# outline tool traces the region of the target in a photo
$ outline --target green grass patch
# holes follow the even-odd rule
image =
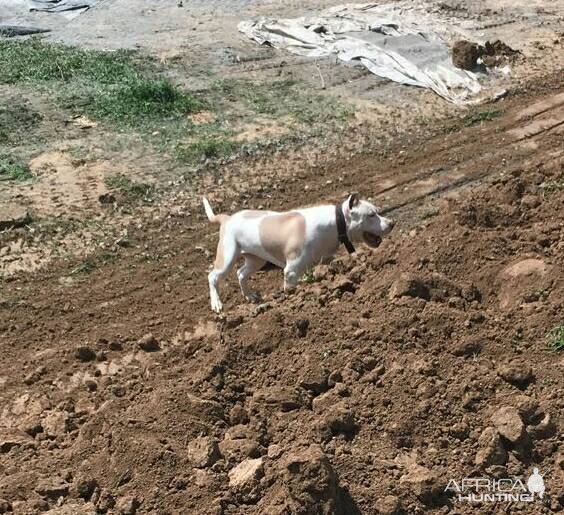
[[[22,41],[0,40],[0,82],[10,84],[39,84],[50,90],[57,88],[52,95],[60,105],[84,112],[94,119],[107,122],[117,126],[134,128],[142,130],[153,130],[158,122],[182,117],[203,108],[204,102],[174,86],[170,81],[156,77],[157,71],[148,60],[142,61],[133,52],[125,51],[110,52],[86,50],[59,44],[46,43],[34,38]]]
[[[465,127],[469,127],[480,124],[485,122],[490,121],[500,116],[502,112],[498,110],[493,110],[491,109],[489,110],[471,114],[464,117],[461,124]]]
[[[116,190],[120,192],[131,199],[142,200],[146,202],[151,202],[154,200],[156,193],[154,186],[146,183],[134,181],[122,174],[119,174],[106,177],[104,181],[109,190]]]
[[[554,351],[564,351],[564,323],[558,325],[551,330],[547,335],[547,340],[549,348]]]
[[[251,81],[231,79],[216,81],[210,92],[211,99],[216,94],[215,102],[227,101],[231,102],[240,101],[253,113],[272,118],[279,118],[285,116],[289,116],[301,124],[308,124],[346,121],[354,112],[354,108],[328,95],[322,95],[309,91],[293,81],[288,80],[266,83],[260,83]]]
[[[175,153],[175,157],[180,161],[191,164],[196,164],[207,159],[219,159],[227,157],[236,151],[239,147],[238,143],[228,139],[222,138],[206,137],[191,144],[177,146]]]
[[[138,76],[125,84],[100,90],[93,96],[92,103],[86,107],[86,111],[91,117],[111,122],[117,125],[136,127],[141,127],[152,121],[160,121],[177,118],[200,110],[204,107],[204,103],[193,96],[181,91],[168,81],[160,79],[156,80]]]
[[[65,82],[78,78],[105,84],[113,84],[136,76],[138,71],[133,59],[133,52],[127,51],[121,51],[110,52],[86,50],[59,44],[42,42],[38,37],[24,40],[0,39],[0,82],[6,84],[35,83],[52,81]]]
[[[34,178],[26,164],[21,163],[9,156],[0,155],[0,181],[27,181]]]

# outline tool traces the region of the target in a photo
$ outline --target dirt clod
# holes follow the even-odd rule
[[[229,483],[232,488],[248,488],[261,478],[264,472],[263,467],[263,458],[258,458],[256,459],[248,459],[243,461],[229,472]]]
[[[160,345],[156,338],[150,333],[148,333],[141,338],[138,342],[139,348],[146,352],[155,352],[160,350]]]
[[[94,361],[96,358],[96,352],[89,347],[85,346],[80,346],[75,349],[74,354],[75,358],[81,362],[85,362]]]
[[[140,504],[138,500],[135,496],[123,496],[125,497],[120,497],[116,503],[115,508],[116,512],[120,515],[135,515]]]
[[[213,465],[220,457],[217,440],[211,437],[199,437],[189,442],[187,450],[187,455],[189,460],[194,467],[207,467]]]
[[[513,362],[499,366],[498,373],[505,381],[520,388],[526,388],[530,382],[534,381],[534,376],[531,366],[525,363]]]
[[[60,477],[54,477],[42,480],[36,485],[35,491],[40,495],[45,498],[52,499],[56,499],[60,497],[64,497],[68,495],[69,489],[69,484]]]
[[[484,468],[494,465],[504,465],[507,461],[508,455],[506,450],[502,444],[499,434],[495,428],[489,427],[483,431],[478,440],[478,445],[479,449],[475,457],[475,464]]]
[[[443,492],[444,486],[436,473],[424,466],[413,464],[409,468],[406,474],[400,477],[400,484],[405,486],[424,502],[428,504],[431,503],[436,496]]]
[[[476,67],[478,58],[481,56],[481,52],[480,45],[466,40],[460,40],[453,45],[452,52],[452,57],[453,63],[456,67],[467,70],[472,70]]]
[[[523,441],[526,436],[525,426],[519,414],[518,410],[510,406],[505,406],[498,409],[494,414],[491,419],[494,426],[500,435],[512,444],[516,444]]]

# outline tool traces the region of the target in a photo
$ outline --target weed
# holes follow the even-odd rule
[[[301,278],[300,282],[307,284],[313,284],[315,281],[315,277],[313,271],[313,269],[310,269],[305,272]]]
[[[124,195],[133,199],[139,199],[148,202],[153,202],[155,195],[155,187],[149,184],[133,181],[121,173],[116,175],[109,176],[104,179],[105,184],[109,189],[121,191]]]
[[[218,159],[227,157],[231,154],[238,148],[238,144],[232,140],[221,138],[215,138],[205,138],[185,146],[178,146],[175,153],[178,160],[188,163],[195,164],[206,159]]]
[[[490,110],[470,114],[463,118],[462,123],[463,127],[470,127],[488,121],[490,121],[498,117],[502,114],[500,110],[494,110],[490,109]]]
[[[10,180],[19,181],[24,181],[31,180],[33,176],[27,166],[14,160],[14,159],[8,156],[0,154],[0,181],[6,181]]]
[[[542,192],[543,198],[547,198],[558,191],[564,189],[564,179],[559,180],[553,180],[541,183],[540,188]]]
[[[551,330],[547,335],[547,340],[549,348],[554,351],[564,351],[564,323],[558,325]]]
[[[72,270],[71,269],[70,275],[84,274],[89,273],[101,266],[115,261],[116,255],[108,253],[105,253],[97,256],[91,256],[87,258],[78,266]]]

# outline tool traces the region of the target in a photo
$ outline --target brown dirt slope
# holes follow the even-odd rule
[[[296,294],[286,299],[275,293],[282,282],[278,272],[263,274],[255,281],[267,300],[260,308],[242,304],[233,281],[224,291],[228,315],[215,319],[209,311],[206,287],[207,251],[217,238],[200,214],[160,219],[130,238],[143,244],[82,277],[68,276],[69,263],[4,283],[0,307],[0,499],[0,508],[18,513],[248,513],[556,513],[564,510],[564,450],[560,430],[564,411],[563,354],[547,349],[546,333],[564,321],[564,198],[562,84],[553,84],[509,99],[501,117],[427,140],[402,141],[383,158],[365,154],[327,167],[306,169],[300,179],[254,195],[255,202],[278,207],[340,197],[348,187],[379,193],[374,195],[398,221],[396,232],[376,251],[363,251],[353,258],[344,256],[316,269]],[[449,478],[529,476],[535,465],[544,474],[545,497],[532,503],[464,505],[443,491]]]

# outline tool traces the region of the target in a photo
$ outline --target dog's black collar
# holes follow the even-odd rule
[[[345,217],[342,209],[342,205],[339,203],[335,205],[336,221],[338,236],[338,241],[344,245],[349,254],[355,253],[355,248],[349,238],[347,234],[347,229]]]

